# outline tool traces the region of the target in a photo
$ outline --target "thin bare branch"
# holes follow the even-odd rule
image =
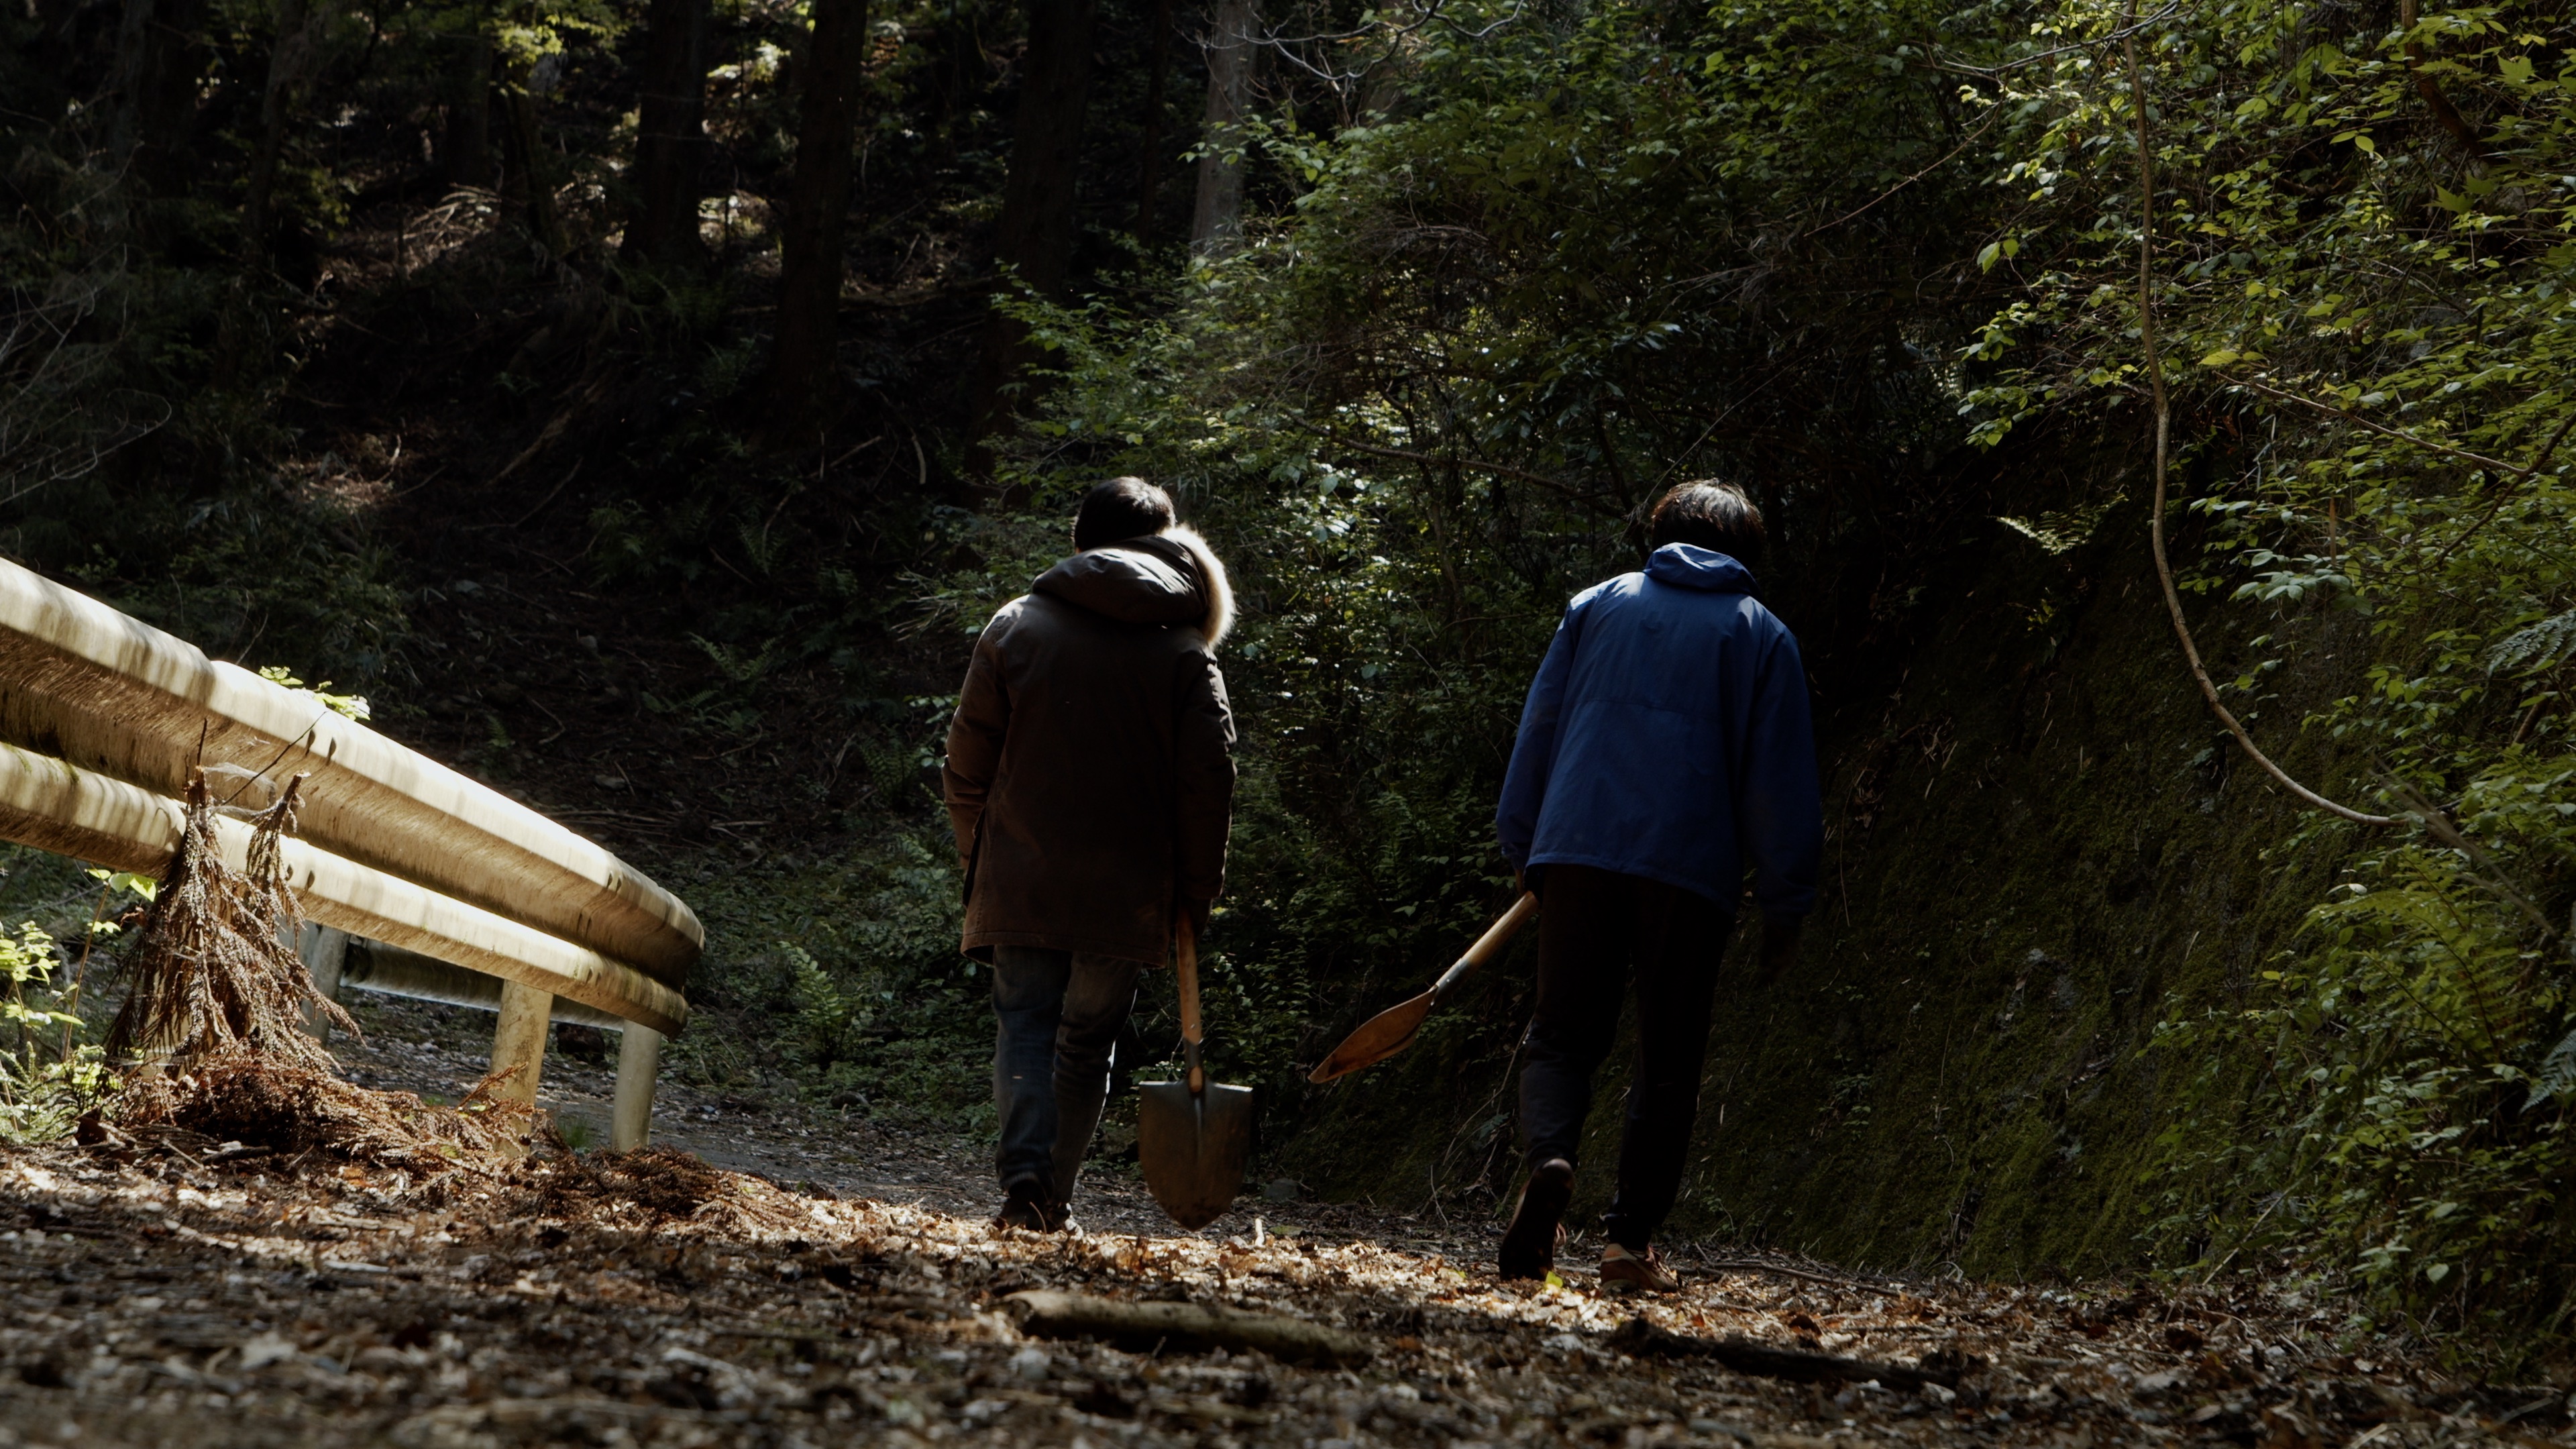
[[[1934,68],[1953,73],[1989,77],[1998,76],[2063,54],[2100,49],[2114,42],[2125,44],[2142,29],[2159,23],[2177,13],[2181,7],[2180,0],[2171,0],[2165,7],[2142,20],[2137,19],[2132,5],[2127,23],[2106,35],[2093,39],[2068,43],[1989,67],[1961,64],[1934,57]]]
[[[2531,464],[2518,465],[2438,442],[2379,423],[2342,406],[2327,403],[2273,386],[2252,378],[2222,372],[2217,374],[2233,384],[2341,418],[2367,430],[2418,447],[2509,474],[2527,475],[2548,457],[2547,449]],[[2557,441],[2554,437],[2549,448],[2554,451]],[[2564,437],[2563,425],[2559,436]]]
[[[1905,178],[1854,210],[1835,220],[1818,226],[1800,235],[1803,240],[1848,223],[1961,155],[2004,114],[2006,107],[1999,102],[1989,108],[1988,115],[1960,144],[1938,160]]]
[[[2299,783],[2258,747],[2241,721],[2225,706],[2201,658],[2180,601],[2166,547],[2164,522],[2168,485],[2170,407],[2157,335],[2153,296],[2154,185],[2152,148],[2142,68],[2137,55],[2135,0],[2128,0],[2128,23],[2120,34],[2132,91],[2141,194],[2140,247],[2137,289],[2141,336],[2152,393],[2155,426],[2151,526],[2152,549],[2164,600],[2189,668],[2209,708],[2251,759],[2300,800],[2354,823],[2378,826],[2398,825],[2405,817],[2368,814],[2342,805]]]

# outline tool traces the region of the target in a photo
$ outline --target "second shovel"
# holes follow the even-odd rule
[[[1194,932],[1185,914],[1177,923],[1175,960],[1186,1068],[1184,1080],[1140,1084],[1138,1129],[1139,1162],[1151,1194],[1173,1220],[1186,1230],[1200,1228],[1227,1210],[1240,1190],[1252,1133],[1254,1092],[1249,1088],[1208,1083],[1200,1058],[1202,1033]]]
[[[1526,891],[1428,990],[1376,1015],[1355,1030],[1309,1074],[1310,1082],[1322,1084],[1390,1057],[1409,1046],[1426,1018],[1444,994],[1501,948],[1538,908],[1538,897]]]

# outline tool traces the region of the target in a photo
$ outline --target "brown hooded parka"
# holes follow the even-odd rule
[[[1159,964],[1166,959],[1176,906],[1203,918],[1221,886],[1234,781],[1230,752],[1236,736],[1214,651],[1230,622],[1231,596],[1222,566],[1196,534],[1177,528],[1084,551],[1058,563],[994,616],[978,640],[947,740],[944,792],[966,878],[965,953],[987,962],[995,945],[1047,947]]]

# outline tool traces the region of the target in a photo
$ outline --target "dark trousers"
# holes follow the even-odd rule
[[[1001,1123],[996,1165],[1005,1190],[1026,1186],[1059,1204],[1068,1202],[1104,1106],[1115,1044],[1135,1002],[1141,963],[1085,953],[1006,945],[994,947],[993,991],[997,1022],[994,1092]]]
[[[1559,863],[1542,868],[1537,1008],[1524,1045],[1519,1104],[1532,1167],[1556,1157],[1574,1163],[1591,1102],[1591,1078],[1613,1047],[1625,989],[1633,978],[1638,1006],[1638,1051],[1628,1099],[1615,1196],[1603,1224],[1611,1239],[1641,1253],[1676,1201],[1697,1106],[1715,982],[1733,923],[1732,915],[1696,892],[1616,872]]]

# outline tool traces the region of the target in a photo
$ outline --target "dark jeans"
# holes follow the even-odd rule
[[[1058,1204],[1067,1203],[1105,1102],[1114,1047],[1134,1003],[1141,963],[1084,953],[1002,945],[994,947],[993,991],[998,1027],[993,1090],[1000,1116],[999,1177],[1006,1191],[1028,1183]]]
[[[1715,982],[1733,923],[1732,915],[1696,892],[1613,871],[1561,864],[1542,868],[1537,1007],[1524,1047],[1519,1103],[1532,1167],[1556,1157],[1574,1163],[1591,1102],[1591,1078],[1613,1047],[1625,988],[1633,977],[1638,1004],[1638,1051],[1628,1099],[1616,1191],[1603,1225],[1611,1239],[1640,1253],[1675,1204],[1696,1112]]]

